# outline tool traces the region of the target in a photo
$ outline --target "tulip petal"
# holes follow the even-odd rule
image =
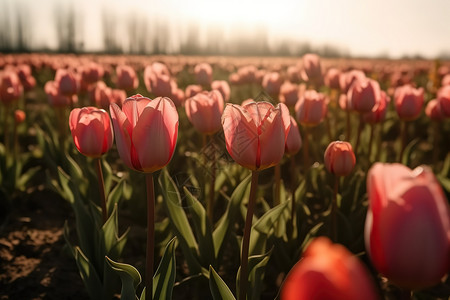
[[[135,169],[131,161],[131,152],[130,154],[132,143],[131,138],[132,130],[131,125],[125,113],[113,102],[110,106],[110,112],[115,135],[116,139],[116,143],[119,154],[121,158],[128,167]]]

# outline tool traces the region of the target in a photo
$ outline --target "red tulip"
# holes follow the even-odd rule
[[[126,99],[123,104],[121,109],[114,103],[110,105],[110,111],[115,134],[118,151],[120,156],[126,165],[132,169],[143,172],[151,173],[160,169],[169,163],[173,155],[176,143],[178,130],[178,114],[175,106],[169,98],[163,98],[159,97],[152,100],[138,94]]]
[[[15,123],[18,124],[23,123],[25,121],[26,115],[24,111],[19,109],[16,109],[14,115],[15,119]]]
[[[113,133],[110,118],[108,114],[105,110],[94,107],[84,107],[82,108],[76,108],[71,111],[69,118],[69,125],[74,142],[79,152],[88,157],[99,157],[106,153],[112,146],[113,142]]]
[[[281,289],[281,300],[359,300],[363,299],[368,300],[378,299],[373,280],[362,262],[342,245],[334,244],[326,237],[319,237],[312,241],[306,250],[302,258],[292,269],[289,273]]]
[[[208,85],[211,83],[212,79],[212,73],[213,71],[211,65],[207,63],[200,63],[195,66],[194,70],[196,81],[198,84],[203,85]]]
[[[329,172],[338,176],[345,176],[349,175],[352,171],[355,165],[356,161],[354,152],[350,143],[341,141],[334,141],[329,144],[324,154],[324,163],[326,168]]]
[[[185,106],[187,117],[197,130],[204,134],[212,134],[220,130],[221,126],[221,118],[224,108],[224,101],[220,92],[215,90],[209,92],[205,91],[195,95],[194,97],[188,98],[185,102]]]
[[[389,164],[375,163],[368,172],[367,189],[369,200],[369,209],[367,215],[365,229],[365,236],[366,248],[375,268],[390,280],[400,286],[409,289],[418,289],[435,285],[439,283],[441,279],[450,270],[450,211],[449,206],[441,187],[430,169],[422,166],[412,170],[402,164]]]
[[[325,95],[317,92],[313,90],[307,90],[303,95],[298,101],[295,106],[296,116],[297,121],[302,125],[311,126],[315,126],[321,123],[326,115],[327,111],[327,106],[325,100]]]
[[[139,81],[135,71],[131,66],[125,65],[120,65],[116,67],[117,81],[117,87],[124,90],[129,91],[133,90],[137,88],[139,84]]]
[[[0,100],[5,104],[9,104],[19,99],[23,93],[23,88],[20,82],[20,80],[16,73],[12,71],[4,71],[0,73]]]
[[[297,123],[294,118],[290,115],[290,121],[291,125],[288,132],[285,145],[285,153],[289,155],[295,155],[300,149],[302,145],[302,141]]]
[[[230,98],[230,87],[227,81],[223,80],[216,80],[211,83],[211,89],[216,90],[217,90],[221,93],[223,98],[225,102],[228,102]]]
[[[417,89],[412,87],[411,85],[403,85],[403,86],[396,88],[394,96],[395,102],[395,106],[397,113],[401,120],[409,121],[414,120],[418,118],[421,112],[424,101],[424,89],[422,88]]]
[[[351,109],[356,111],[359,113],[366,113],[371,111],[377,102],[380,97],[380,88],[378,82],[371,79],[365,78],[363,79],[356,79],[353,83],[349,89],[347,94],[348,102],[351,106]]]
[[[222,121],[227,149],[233,159],[239,164],[251,170],[262,170],[278,164],[282,158],[284,153],[286,137],[289,129],[289,112],[286,106],[280,104],[276,107],[267,102],[251,102],[243,106],[228,103],[222,116]]]

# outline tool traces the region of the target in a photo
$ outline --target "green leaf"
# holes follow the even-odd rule
[[[121,296],[121,300],[133,300],[137,299],[136,292],[136,288],[141,281],[141,276],[137,269],[131,265],[122,263],[115,262],[106,256],[106,260],[113,270],[115,270],[120,277],[122,283]]]
[[[415,138],[417,139],[412,140],[406,147],[404,151],[403,155],[401,159],[403,165],[404,164],[405,166],[409,166],[411,161],[411,155],[415,149],[418,145],[420,141],[420,139]]]
[[[108,215],[112,215],[111,214],[116,204],[118,204],[122,197],[124,189],[125,182],[126,181],[122,178],[118,183],[112,190],[108,195],[107,206]]]
[[[159,178],[159,182],[161,186],[164,197],[164,205],[172,225],[188,264],[191,273],[193,274],[201,272],[201,267],[198,261],[198,246],[184,210],[182,206],[179,192],[174,182],[166,170],[162,170]]]
[[[102,297],[101,292],[102,288],[102,283],[99,278],[94,267],[87,258],[79,247],[75,246],[75,259],[82,279],[89,295],[91,299],[95,300],[96,299],[101,299]]]
[[[188,208],[191,213],[195,232],[197,237],[198,244],[200,257],[199,258],[203,265],[207,265],[212,264],[215,260],[214,244],[213,243],[211,225],[204,208],[200,202],[192,195],[186,187],[184,187]]]
[[[167,245],[160,263],[154,275],[153,280],[153,299],[172,299],[172,294],[173,288],[175,281],[176,269],[175,250],[175,246],[176,236]]]
[[[235,222],[236,215],[238,215],[240,207],[241,202],[244,197],[248,192],[250,187],[251,175],[249,175],[237,186],[230,198],[226,211],[220,220],[218,221],[217,226],[213,233],[213,238],[215,253],[216,258],[220,257],[220,255],[224,241],[228,240],[231,229]]]
[[[263,234],[268,235],[274,228],[275,223],[280,220],[280,218],[284,211],[288,206],[289,202],[285,201],[286,202],[281,203],[278,205],[267,211],[264,215],[260,217],[256,223],[252,226],[254,230],[258,231],[258,232]]]
[[[41,166],[37,166],[27,170],[26,172],[19,176],[17,181],[16,184],[16,188],[22,191],[26,190],[27,184],[34,175],[40,170],[41,170]]]
[[[235,300],[235,298],[233,294],[226,284],[217,273],[211,265],[209,268],[209,284],[212,296],[214,300]]]

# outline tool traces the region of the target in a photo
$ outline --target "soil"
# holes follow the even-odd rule
[[[23,196],[15,198],[9,215],[9,219],[0,230],[0,299],[89,299],[79,274],[75,261],[65,250],[65,241],[63,235],[63,225],[66,219],[73,219],[70,207],[59,195],[49,190],[37,190]]]

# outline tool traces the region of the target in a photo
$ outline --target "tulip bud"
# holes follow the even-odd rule
[[[348,99],[348,103],[351,104],[351,109],[356,111],[359,113],[366,113],[371,111],[377,102],[380,97],[380,88],[378,82],[374,80],[365,78],[355,80],[349,89],[347,95]]]
[[[325,95],[317,92],[313,90],[307,90],[303,95],[298,101],[295,106],[296,116],[297,121],[302,125],[311,126],[315,126],[321,123],[326,115],[327,111],[327,105],[325,101]]]
[[[211,65],[207,63],[200,63],[195,66],[194,70],[196,81],[198,84],[203,85],[208,85],[211,83],[212,79],[212,73],[213,71]]]
[[[436,121],[442,121],[445,117],[441,109],[441,107],[439,102],[437,99],[433,99],[429,101],[425,109],[425,113],[431,120]]]
[[[133,90],[137,88],[139,84],[139,81],[137,75],[135,71],[131,66],[125,65],[120,65],[116,67],[117,79],[117,87],[124,90],[128,91]]]
[[[302,259],[295,265],[289,273],[281,289],[281,300],[315,299],[340,300],[358,300],[362,299],[369,300],[374,300],[378,298],[374,283],[369,273],[361,261],[343,246],[338,244],[333,244],[327,237],[320,237],[313,240],[308,247],[305,252]]]
[[[218,131],[221,127],[221,118],[224,108],[224,102],[222,96],[219,91],[214,90],[210,92],[202,92],[186,100],[185,105],[186,113],[188,118],[197,130],[204,134],[212,134]]]
[[[26,116],[25,111],[17,109],[19,110],[15,110],[14,115],[15,119],[15,123],[18,124],[23,123],[25,120]]]
[[[306,54],[302,57],[303,67],[301,75],[303,80],[313,84],[317,87],[323,83],[322,72],[321,67],[320,58],[318,55],[314,54]]]
[[[297,102],[299,98],[299,86],[290,82],[286,81],[281,85],[279,98],[280,102],[285,104],[289,107],[294,107]]]
[[[339,141],[334,141],[329,144],[325,152],[324,156],[324,160],[325,166],[329,172],[338,176],[345,176],[349,175],[352,171],[355,165],[356,161],[354,153],[351,144],[347,142]]]
[[[282,82],[280,75],[278,72],[271,72],[265,74],[262,81],[262,85],[264,89],[269,95],[274,96],[278,96]]]
[[[71,111],[69,118],[69,125],[74,142],[79,152],[88,157],[99,157],[106,153],[111,147],[113,143],[113,133],[110,119],[108,114],[105,110],[94,107],[84,107],[82,108],[76,108]]]
[[[230,98],[230,92],[231,94],[230,87],[227,81],[223,80],[216,80],[211,83],[211,89],[216,90],[217,90],[221,93],[223,98],[225,102],[228,102]]]
[[[335,68],[329,68],[324,78],[324,82],[326,86],[330,87],[332,89],[338,89],[340,88],[340,84],[339,80],[341,75],[341,71],[339,69]]]
[[[290,120],[291,124],[287,135],[285,147],[285,153],[289,155],[295,155],[300,149],[302,145],[302,141],[297,123],[294,118],[290,115]]]
[[[369,208],[367,214],[365,228],[365,238],[366,248],[375,268],[390,280],[401,287],[409,289],[420,289],[438,284],[443,276],[448,273],[450,265],[450,211],[449,206],[441,187],[431,170],[425,167],[419,167],[413,170],[401,164],[389,164],[375,163],[368,172],[367,183],[367,190],[369,201]]]
[[[439,89],[437,93],[437,97],[439,104],[440,108],[442,112],[445,117],[450,118],[450,84]]]

